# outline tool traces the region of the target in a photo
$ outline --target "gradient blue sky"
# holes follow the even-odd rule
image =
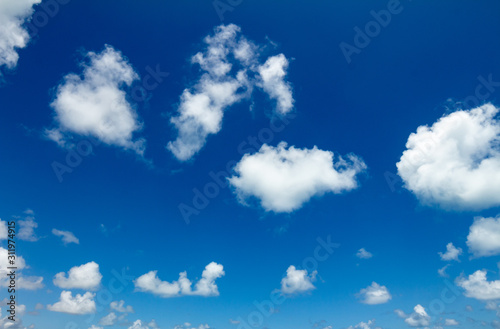
[[[161,329],[189,322],[194,328],[206,323],[212,328],[242,328],[229,320],[247,319],[274,289],[279,289],[290,264],[304,270],[304,260],[312,258],[319,238],[339,244],[332,254],[308,271],[317,270],[315,289],[287,296],[274,314],[264,317],[263,327],[274,329],[305,328],[347,328],[365,322],[368,328],[409,328],[408,318],[417,304],[423,306],[430,318],[429,328],[443,327],[447,318],[460,322],[455,328],[499,327],[497,312],[486,309],[486,301],[466,296],[455,280],[485,268],[489,281],[499,280],[499,252],[487,257],[475,257],[466,242],[475,217],[497,218],[500,202],[474,209],[426,204],[398,178],[396,165],[406,148],[407,139],[419,126],[431,124],[455,111],[472,109],[462,101],[475,95],[479,77],[500,81],[500,4],[496,1],[400,1],[399,11],[348,64],[339,44],[343,42],[354,45],[355,27],[363,28],[374,19],[370,12],[385,9],[391,1],[234,1],[222,22],[212,1],[122,1],[72,0],[60,6],[59,11],[33,35],[26,47],[16,49],[20,57],[14,69],[1,66],[0,107],[0,217],[3,221],[22,220],[29,208],[35,213],[37,242],[18,240],[17,251],[29,266],[22,274],[43,277],[44,288],[18,291],[19,302],[27,306],[22,326],[38,328],[89,328],[110,312],[109,302],[123,300],[136,311],[109,328],[129,328],[138,318],[145,324],[154,319]],[[199,79],[199,66],[190,64],[190,57],[204,49],[203,38],[214,33],[216,26],[233,23],[241,28],[241,35],[262,47],[262,59],[283,53],[289,61],[286,80],[292,87],[294,103],[291,122],[267,143],[275,148],[282,141],[301,149],[317,149],[359,156],[368,168],[355,177],[359,187],[339,194],[316,195],[294,211],[282,213],[268,211],[252,198],[247,206],[238,201],[234,187],[223,188],[187,224],[179,210],[180,203],[192,206],[194,191],[213,181],[209,173],[224,170],[230,161],[240,161],[239,144],[268,127],[276,104],[260,91],[225,111],[221,132],[209,136],[203,148],[188,161],[179,161],[165,146],[178,135],[170,119],[176,115],[181,93]],[[44,130],[54,125],[54,109],[49,105],[57,96],[57,87],[68,73],[82,74],[81,65],[89,51],[100,53],[106,44],[121,52],[141,79],[157,66],[170,74],[147,94],[147,101],[131,101],[144,127],[138,135],[148,141],[143,157],[123,148],[102,143],[93,147],[93,152],[60,181],[52,168],[54,162],[64,163],[69,150],[44,137]],[[63,289],[52,282],[55,275],[94,260],[103,278],[96,296],[96,314],[72,315],[48,310],[46,305],[57,303],[62,289],[83,295],[83,289]],[[183,270],[195,282],[210,261],[224,265],[225,275],[216,280],[219,296],[187,296],[164,298],[136,290],[133,280],[154,269],[162,280],[172,282]],[[357,293],[375,282],[387,288],[392,299],[376,305],[362,303]],[[463,250],[458,261],[443,261],[439,255],[449,242]],[[115,273],[124,271],[129,275],[122,288],[107,297]],[[432,312],[432,306],[452,286],[454,299],[441,310]],[[53,228],[72,232],[80,242],[65,244],[51,232]],[[500,106],[498,85],[481,101]],[[373,254],[368,260],[355,257],[361,247]],[[448,263],[446,279],[436,272]],[[89,138],[74,134],[75,143]],[[491,147],[498,151],[498,134]],[[405,311],[407,318],[398,316],[395,310]],[[36,4],[34,14],[46,10]],[[0,300],[9,295],[2,287]],[[45,306],[35,311],[37,302]]]

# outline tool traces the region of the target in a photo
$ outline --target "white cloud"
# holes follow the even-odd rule
[[[469,252],[473,254],[476,257],[480,257],[491,256],[500,254],[500,216],[495,218],[490,218],[476,217],[470,228],[468,237],[467,238],[467,244],[469,248]]]
[[[8,229],[7,222],[0,219],[0,240],[4,240],[8,239]]]
[[[193,325],[190,323],[187,322],[181,325],[176,325],[175,324],[174,329],[210,329],[210,326],[207,324],[201,324],[197,326]]]
[[[468,297],[473,298],[480,300],[489,300],[500,299],[500,280],[492,281],[487,281],[486,272],[485,270],[479,270],[474,273],[468,276],[468,279],[461,277],[456,280],[457,285],[465,289],[464,295]]]
[[[47,309],[51,311],[72,314],[86,314],[95,313],[96,309],[96,305],[94,300],[95,294],[93,293],[87,292],[83,295],[77,294],[73,298],[71,291],[62,291],[60,297],[59,301],[52,305],[47,305]]]
[[[101,318],[99,322],[100,325],[105,326],[112,326],[115,324],[118,317],[117,316],[114,312],[112,312],[107,315]]]
[[[448,277],[448,273],[447,275],[446,270],[450,265],[451,264],[448,264],[443,267],[439,269],[438,268],[438,272],[439,276],[444,277]]]
[[[33,6],[40,3],[42,0],[2,0],[0,3],[0,66],[5,66],[8,68],[16,67],[19,57],[17,50],[26,47],[30,39],[28,32],[24,28],[23,24],[30,19],[33,12]]]
[[[365,323],[366,322],[361,322],[358,324],[354,326],[350,326],[346,329],[377,329],[373,326],[375,325],[375,320],[369,320],[369,321]]]
[[[160,280],[157,275],[157,271],[151,271],[134,280],[136,291],[149,292],[164,298],[177,297],[185,295],[214,296],[218,296],[219,292],[215,280],[225,275],[223,268],[223,266],[214,262],[207,265],[202,273],[202,278],[196,283],[194,291],[192,288],[192,282],[187,277],[187,272],[180,272],[178,281],[168,282]]]
[[[134,311],[133,307],[129,305],[125,306],[125,301],[123,300],[119,300],[121,301],[114,301],[110,303],[110,307],[111,309],[121,313],[134,313]]]
[[[233,105],[250,97],[255,86],[260,87],[273,99],[277,99],[277,112],[283,114],[292,110],[293,102],[291,87],[285,80],[288,59],[282,54],[268,58],[264,64],[259,64],[259,47],[241,35],[241,28],[233,24],[217,26],[214,36],[207,36],[204,40],[206,47],[203,52],[199,52],[191,58],[191,62],[200,66],[202,75],[193,87],[183,91],[178,108],[178,115],[170,119],[178,132],[177,140],[168,143],[167,147],[179,161],[189,160],[205,145],[207,137],[220,131],[224,112]]]
[[[414,307],[414,311],[412,314],[408,315],[404,312],[402,310],[396,309],[395,312],[399,317],[404,318],[406,323],[411,326],[414,327],[424,327],[430,325],[430,317],[425,310],[425,308],[418,304]]]
[[[361,259],[367,259],[372,258],[373,254],[365,250],[365,248],[360,248],[356,254],[357,257]]]
[[[99,271],[99,265],[93,261],[86,264],[79,266],[72,267],[69,271],[67,277],[65,272],[61,272],[56,274],[53,280],[54,285],[64,289],[70,289],[74,288],[88,290],[96,290],[100,285],[102,277],[101,273]]]
[[[95,137],[106,144],[133,150],[139,154],[143,154],[145,147],[145,139],[134,139],[132,135],[142,129],[142,125],[138,120],[138,116],[135,110],[128,100],[124,86],[130,87],[139,77],[122,53],[107,45],[101,53],[88,52],[87,56],[89,60],[89,64],[82,63],[83,71],[82,77],[73,73],[65,76],[63,83],[58,86],[56,96],[51,106],[55,111],[55,121],[59,127],[47,130],[47,137],[55,141],[62,146],[70,144],[72,134]]]
[[[258,67],[258,71],[261,79],[261,86],[264,91],[268,93],[270,97],[277,100],[277,109],[279,113],[284,114],[288,113],[293,107],[294,101],[290,84],[284,80],[289,63],[287,59],[283,54],[281,54],[268,58],[264,64]]]
[[[18,275],[16,284],[18,289],[33,290],[35,290],[40,289],[44,287],[43,281],[43,277],[35,276],[30,276]]]
[[[438,205],[447,209],[468,209],[475,210],[484,209],[500,205],[500,153],[498,147],[500,131],[500,124],[495,119],[499,109],[489,103],[469,111],[458,111],[445,116],[436,122],[431,127],[425,126],[418,127],[417,132],[410,135],[406,144],[407,147],[397,165],[399,175],[403,180],[407,189],[411,191],[425,204]]]
[[[88,328],[91,329],[103,329],[103,327],[100,327],[93,325],[90,327]]]
[[[316,289],[312,282],[316,280],[317,271],[314,271],[310,274],[308,274],[307,270],[297,270],[294,265],[290,265],[286,272],[286,276],[281,280],[281,292],[284,294],[294,294],[307,292]]]
[[[61,237],[64,244],[75,243],[75,244],[79,244],[79,239],[75,237],[75,236],[72,232],[59,230],[55,229],[52,229],[52,233],[57,236]]]
[[[15,259],[15,266],[17,267],[16,286],[17,289],[34,290],[40,289],[44,286],[42,282],[44,277],[32,276],[25,276],[22,272],[23,269],[28,268],[24,259],[22,256],[17,255]],[[9,264],[9,253],[7,249],[0,247],[0,286],[4,287],[8,287],[10,279],[6,275],[9,271],[7,268],[13,264]]]
[[[453,319],[445,319],[445,324],[443,325],[448,326],[456,326],[460,324],[457,320]]]
[[[448,261],[452,260],[459,261],[459,255],[463,254],[462,253],[462,249],[460,248],[456,248],[451,242],[447,244],[445,253],[440,252],[438,253],[443,261]]]
[[[144,323],[140,320],[136,320],[128,329],[148,329],[159,328],[156,326],[151,326],[151,324],[156,325],[156,322],[152,321],[152,323],[146,324],[142,324]]]
[[[373,305],[386,303],[393,298],[392,297],[388,290],[385,286],[381,286],[375,282],[372,282],[372,284],[366,288],[361,290],[358,294],[358,297],[361,298],[361,302],[365,304]]]
[[[286,142],[282,142],[276,147],[264,144],[256,154],[245,154],[234,169],[236,174],[229,179],[242,203],[248,198],[252,196],[260,200],[261,205],[266,211],[283,212],[291,212],[299,208],[313,197],[329,192],[337,194],[357,188],[356,175],[363,171],[366,167],[363,161],[355,155],[350,155],[345,159],[341,157],[334,161],[334,152],[320,150],[316,147],[309,149],[302,149],[291,146],[287,148]]]
[[[25,220],[18,220],[17,223],[19,228],[16,237],[21,240],[33,242],[38,241],[39,237],[36,235],[35,230],[38,226],[33,215],[32,211],[23,219]]]

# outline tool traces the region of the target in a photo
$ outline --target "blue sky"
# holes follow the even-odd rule
[[[0,328],[129,328],[133,329],[284,328],[500,328],[500,129],[499,4],[494,1],[291,1],[188,1],[0,0],[0,185],[0,272],[6,271],[6,222],[17,221],[18,316],[14,327],[7,317],[5,301],[1,303]],[[0,300],[10,296],[2,278]]]

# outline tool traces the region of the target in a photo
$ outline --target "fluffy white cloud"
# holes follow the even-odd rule
[[[134,140],[133,134],[142,129],[142,125],[138,120],[138,115],[127,99],[127,95],[125,91],[125,86],[129,87],[139,77],[122,53],[107,45],[101,53],[88,52],[89,64],[82,63],[83,71],[82,77],[75,74],[66,75],[62,84],[57,87],[57,94],[51,106],[55,111],[55,120],[58,127],[46,131],[47,137],[55,141],[62,146],[70,144],[71,134],[75,134],[94,137],[107,144],[133,150],[139,154],[143,154],[145,146],[145,139]]]
[[[460,324],[457,320],[453,319],[445,319],[445,321],[444,325],[447,326],[458,326]]]
[[[105,326],[112,326],[115,324],[118,317],[117,316],[114,312],[112,312],[107,315],[101,318],[99,322],[100,325]]]
[[[201,324],[197,326],[192,324],[188,322],[185,323],[181,325],[176,325],[175,324],[174,329],[210,329],[210,326],[207,324]]]
[[[121,301],[114,301],[110,303],[110,307],[111,309],[121,313],[134,313],[134,311],[133,307],[129,305],[125,306],[125,301],[123,300],[119,300]]]
[[[56,274],[53,280],[54,285],[64,289],[70,289],[74,288],[88,290],[96,290],[100,285],[102,277],[101,273],[99,271],[99,265],[93,261],[79,266],[72,267],[69,271],[67,276],[66,273],[62,272]]]
[[[155,320],[153,320],[147,324],[143,323],[141,320],[137,320],[127,329],[157,329],[160,327],[156,324]]]
[[[62,291],[60,297],[59,301],[52,305],[47,305],[47,309],[51,311],[72,314],[86,314],[95,313],[96,309],[96,305],[94,300],[95,294],[93,293],[87,292],[83,295],[77,294],[73,298],[71,291]]]
[[[43,281],[43,277],[36,276],[32,276],[18,275],[16,284],[18,289],[33,290],[35,290],[40,289],[44,287]]]
[[[358,324],[354,326],[350,326],[346,329],[378,329],[374,327],[375,323],[375,320],[369,320],[369,321],[365,323],[366,322],[361,322]]]
[[[283,212],[291,212],[299,208],[313,197],[329,192],[337,194],[354,189],[358,186],[355,176],[367,168],[363,161],[355,155],[350,155],[345,159],[341,157],[334,161],[334,152],[320,150],[316,147],[309,149],[302,149],[291,146],[287,148],[286,142],[282,142],[276,147],[264,144],[256,154],[245,154],[234,169],[235,175],[229,178],[230,184],[234,187],[240,201],[244,204],[246,199],[252,196],[260,200],[261,205],[266,211]]]
[[[36,235],[35,230],[38,226],[38,223],[36,223],[33,211],[29,209],[24,212],[28,215],[21,220],[17,221],[18,228],[18,232],[16,237],[21,240],[33,242],[38,241],[39,237]]]
[[[16,289],[35,290],[43,288],[43,277],[33,276],[26,276],[22,274],[22,270],[28,267],[23,257],[18,255],[17,255],[15,259],[15,265],[17,268],[16,285]],[[5,275],[10,271],[6,268],[12,265],[9,264],[9,253],[7,249],[0,247],[0,286],[5,287],[9,286],[10,279]]]
[[[406,323],[411,326],[414,327],[424,327],[429,325],[430,323],[431,318],[430,317],[425,310],[425,308],[418,304],[414,307],[414,311],[412,314],[408,315],[403,311],[398,309],[395,310],[395,312],[399,317],[404,318]]]
[[[456,280],[457,285],[465,289],[464,295],[468,297],[473,298],[480,300],[489,300],[500,299],[500,280],[492,281],[488,281],[486,276],[487,272],[484,270],[479,270],[474,273],[468,276],[468,278],[461,277]]]
[[[290,85],[285,81],[286,71],[288,64],[286,57],[282,54],[268,58],[264,64],[259,64],[259,47],[241,35],[241,28],[233,24],[217,26],[213,36],[207,36],[204,40],[206,47],[203,52],[199,52],[191,58],[191,62],[200,66],[202,75],[194,86],[183,91],[178,109],[178,114],[170,120],[178,131],[178,136],[175,141],[168,143],[167,147],[179,161],[185,161],[193,157],[204,145],[208,136],[220,131],[225,110],[242,100],[250,97],[255,86],[260,87],[273,99],[277,99],[277,112],[281,114],[289,112],[293,106],[293,99]]]
[[[371,305],[387,303],[392,297],[387,288],[376,283],[377,282],[372,282],[372,284],[366,288],[361,290],[358,294],[358,297],[361,298],[361,302],[367,304]]]
[[[372,253],[369,252],[364,249],[366,248],[360,248],[356,254],[357,257],[361,259],[368,259],[372,257],[373,256]]]
[[[438,253],[443,261],[448,261],[452,260],[459,261],[459,255],[463,254],[462,253],[462,249],[460,248],[456,248],[451,242],[447,244],[445,253],[440,252]]]
[[[164,298],[177,297],[185,295],[214,296],[218,296],[219,292],[215,280],[225,275],[223,268],[223,266],[214,262],[207,265],[202,273],[202,278],[196,283],[194,291],[192,288],[192,282],[187,277],[187,272],[180,272],[178,281],[168,282],[160,280],[157,275],[157,271],[151,271],[134,280],[136,291],[147,292],[157,295]]]
[[[261,79],[261,86],[264,91],[268,93],[270,97],[277,100],[277,109],[279,113],[284,114],[288,113],[293,107],[294,101],[290,84],[285,81],[286,71],[289,64],[287,58],[282,54],[281,54],[268,58],[264,64],[258,67],[258,71]]]
[[[500,205],[500,153],[498,147],[500,139],[500,124],[495,118],[499,109],[489,103],[469,111],[458,111],[442,117],[430,127],[426,126],[418,127],[417,132],[410,135],[406,144],[407,147],[397,165],[399,175],[403,180],[407,189],[411,191],[425,204],[435,204],[447,209],[470,209],[475,210],[484,209]]]
[[[79,239],[75,237],[75,236],[72,232],[59,230],[55,229],[52,229],[52,233],[56,236],[61,237],[64,244],[67,244],[72,243],[79,244]]]
[[[0,3],[0,67],[5,66],[8,68],[16,67],[19,57],[17,50],[26,47],[30,38],[28,33],[23,26],[24,22],[29,20],[33,12],[33,6],[40,3],[42,0],[2,0]]]
[[[467,238],[467,244],[470,252],[476,257],[480,257],[491,256],[500,254],[500,217],[491,218],[476,217],[470,228],[468,237]]]
[[[8,226],[6,221],[2,221],[0,218],[0,240],[3,240],[8,239]]]
[[[317,271],[314,271],[310,274],[308,274],[307,270],[297,270],[295,266],[291,265],[286,271],[286,275],[281,281],[281,292],[284,294],[293,294],[302,293],[316,289],[312,282],[316,280]]]

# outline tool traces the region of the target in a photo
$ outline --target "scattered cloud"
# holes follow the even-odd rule
[[[314,271],[310,274],[308,274],[307,270],[298,270],[295,266],[291,265],[286,271],[286,275],[281,281],[281,292],[284,294],[294,294],[307,292],[316,289],[312,282],[316,280],[317,271]]]
[[[447,273],[446,274],[446,269],[451,265],[449,264],[448,264],[443,267],[439,269],[438,268],[438,272],[439,276],[444,277],[449,277]]]
[[[245,204],[246,198],[253,197],[259,199],[262,206],[266,211],[281,212],[291,212],[300,208],[306,202],[315,196],[320,196],[328,192],[337,194],[357,188],[356,175],[363,171],[366,167],[363,161],[355,155],[350,155],[345,159],[339,156],[335,161],[333,152],[320,150],[316,147],[309,149],[302,149],[291,146],[287,148],[286,142],[282,142],[276,147],[264,144],[256,154],[245,154],[234,169],[235,175],[229,178],[230,184],[234,187],[240,201]]]
[[[112,326],[115,324],[118,317],[117,316],[114,312],[110,312],[109,314],[101,318],[99,322],[99,325],[106,326]]]
[[[375,320],[370,320],[367,322],[361,322],[358,324],[354,326],[350,326],[346,329],[380,329],[379,327],[375,327]]]
[[[38,241],[39,237],[36,235],[35,230],[38,226],[38,224],[35,220],[34,214],[32,210],[28,209],[28,210],[24,212],[28,215],[23,219],[16,221],[19,228],[16,237],[21,240],[33,242]]]
[[[425,310],[426,309],[419,304],[414,307],[414,312],[409,315],[408,315],[403,311],[399,309],[396,309],[395,312],[400,318],[404,318],[406,323],[411,326],[414,327],[425,327],[430,325],[430,321],[431,319],[430,317]]]
[[[268,58],[264,64],[260,64],[259,59],[260,52],[259,47],[241,35],[241,28],[233,24],[217,26],[214,35],[205,36],[204,42],[207,48],[191,57],[191,62],[200,66],[202,75],[192,88],[185,89],[180,97],[180,103],[178,107],[178,115],[171,118],[171,122],[179,132],[176,140],[168,143],[167,147],[179,161],[189,160],[205,145],[207,137],[212,134],[217,134],[221,129],[224,112],[233,105],[245,99],[249,99],[255,86],[263,89],[271,98],[277,101],[277,113],[282,114],[288,113],[292,109],[294,101],[290,84],[285,81],[286,71],[289,63],[286,57],[282,54]]]
[[[100,285],[102,277],[101,273],[99,271],[99,265],[93,261],[86,264],[79,266],[72,267],[69,271],[67,275],[63,272],[57,273],[53,280],[54,285],[61,288],[66,289],[73,289],[96,290]]]
[[[372,305],[387,303],[392,297],[387,288],[376,283],[377,282],[372,282],[372,284],[366,288],[361,290],[358,294],[358,296],[361,300],[362,303]]]
[[[456,283],[465,290],[464,295],[467,297],[474,298],[480,300],[491,300],[500,299],[500,280],[492,281],[488,281],[486,276],[487,274],[485,270],[478,270],[466,278],[462,277],[457,278]]]
[[[59,230],[55,229],[52,229],[52,233],[56,236],[61,237],[63,242],[65,245],[71,243],[79,244],[79,239],[75,237],[75,236],[72,232]]]
[[[372,253],[369,252],[364,249],[366,248],[360,248],[356,254],[357,257],[361,259],[368,259],[373,257]]]
[[[406,144],[407,147],[397,165],[399,176],[403,179],[406,188],[414,193],[422,203],[440,206],[447,209],[465,209],[476,210],[500,206],[500,153],[498,147],[500,131],[500,124],[495,118],[499,109],[489,103],[468,111],[462,110],[444,116],[431,126],[419,126],[417,132],[410,135]]]
[[[180,272],[178,281],[168,282],[160,280],[157,275],[157,271],[151,271],[134,280],[136,291],[147,292],[166,298],[176,297],[188,295],[197,295],[206,297],[219,295],[218,287],[215,283],[215,280],[225,275],[223,268],[223,266],[214,262],[207,265],[202,273],[202,277],[196,284],[193,291],[192,287],[192,283],[187,277],[187,272]]]
[[[468,237],[467,238],[467,244],[470,253],[472,253],[474,257],[486,257],[500,254],[500,215],[495,218],[490,218],[476,217],[470,228]]]
[[[140,320],[136,320],[128,329],[157,329],[159,328],[155,321],[156,320],[153,320],[149,323],[148,324],[144,323]]]
[[[8,239],[8,226],[6,221],[2,221],[0,218],[0,240],[4,240]]]
[[[72,314],[88,314],[96,312],[96,305],[93,299],[95,297],[95,293],[86,292],[84,295],[77,294],[73,298],[71,291],[62,291],[60,297],[59,301],[52,305],[47,305],[47,309],[51,311]]]
[[[83,71],[82,76],[71,73],[65,76],[63,81],[57,88],[56,96],[51,105],[55,112],[54,117],[57,127],[46,130],[47,137],[55,141],[61,146],[69,146],[73,134],[85,136],[92,136],[106,144],[132,150],[142,155],[145,148],[145,139],[134,139],[133,135],[142,129],[142,125],[138,120],[138,116],[133,106],[128,102],[125,86],[129,87],[139,77],[132,67],[119,51],[107,44],[101,53],[89,52],[87,56],[90,64],[82,63]]]
[[[125,306],[125,301],[123,300],[119,300],[121,301],[114,301],[110,303],[110,308],[120,313],[134,313],[134,311],[133,307],[129,305]]]
[[[463,254],[462,253],[462,249],[460,248],[456,248],[451,242],[447,244],[445,253],[440,252],[438,253],[440,256],[442,260],[447,261],[456,260],[454,261],[459,261],[459,255]]]
[[[15,261],[15,266],[17,267],[16,278],[16,289],[35,290],[40,289],[44,287],[43,283],[43,277],[35,276],[25,276],[22,272],[23,269],[28,268],[26,264],[25,259],[21,256],[17,254]],[[9,282],[10,280],[7,274],[9,272],[8,267],[12,266],[9,262],[9,251],[1,246],[0,249],[0,287],[8,287],[10,283]]]
[[[461,324],[457,321],[458,320],[453,319],[445,319],[445,321],[444,325],[447,326],[457,326]]]
[[[193,325],[190,323],[187,322],[181,325],[176,325],[175,324],[174,329],[210,329],[210,326],[207,324],[201,324],[197,326]]]
[[[10,69],[14,68],[17,64],[19,57],[18,50],[26,47],[30,39],[30,37],[23,24],[29,20],[34,11],[33,6],[40,3],[42,0],[2,0],[0,3],[0,67],[5,66]]]

